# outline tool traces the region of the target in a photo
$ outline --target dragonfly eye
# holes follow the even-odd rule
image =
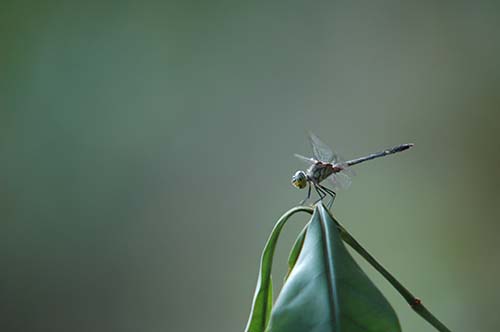
[[[306,174],[302,171],[297,171],[292,177],[292,181],[291,181],[294,186],[300,189],[302,189],[306,187],[307,183],[307,178]]]

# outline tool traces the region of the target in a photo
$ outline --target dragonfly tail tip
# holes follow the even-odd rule
[[[408,144],[403,144],[401,147],[401,151],[402,151],[412,148],[414,145],[414,143],[406,143]]]

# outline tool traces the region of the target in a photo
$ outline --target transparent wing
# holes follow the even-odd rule
[[[313,152],[313,156],[318,160],[322,162],[329,163],[336,163],[339,157],[332,151],[330,147],[321,141],[316,135],[309,131],[309,138]]]
[[[350,186],[352,181],[350,176],[342,171],[343,172],[333,174],[329,177],[328,178],[334,189],[348,189]]]
[[[347,162],[346,162],[341,158],[339,158],[339,161],[335,164],[342,167],[344,169],[340,172],[351,177],[352,177],[356,175],[356,173],[353,169],[353,168],[348,166]]]
[[[306,157],[299,154],[294,154],[294,156],[310,164],[315,164],[316,162],[317,161],[312,158]]]

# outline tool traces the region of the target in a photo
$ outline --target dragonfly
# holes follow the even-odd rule
[[[296,157],[304,161],[310,165],[305,171],[299,169],[292,177],[292,185],[300,189],[308,188],[308,192],[306,198],[300,202],[301,205],[311,198],[311,189],[313,186],[320,198],[314,203],[321,201],[329,195],[330,199],[328,206],[330,209],[336,197],[336,189],[347,189],[351,184],[351,177],[356,174],[350,167],[367,161],[404,151],[414,146],[412,143],[403,144],[361,157],[347,161],[345,161],[326,144],[321,141],[316,135],[310,132],[309,139],[313,153],[313,157],[306,157],[299,154],[295,154]],[[332,189],[327,187],[322,184],[325,179],[330,182]]]

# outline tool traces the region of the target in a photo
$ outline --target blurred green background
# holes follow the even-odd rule
[[[498,137],[500,114],[500,4],[495,1],[319,1],[209,1],[89,1],[3,1],[0,7],[0,296],[0,331],[243,331],[250,309],[261,250],[276,219],[306,195],[290,186],[290,174],[304,166],[292,153],[310,154],[305,131],[311,130],[349,159],[401,143],[414,142],[416,146],[409,152],[360,165],[350,190],[338,193],[333,214],[453,331],[496,331],[500,323],[497,282],[500,271],[500,141]],[[433,331],[432,327],[418,317],[386,282],[369,268],[365,269],[396,308],[405,331]],[[291,221],[277,251],[275,281],[283,278],[287,251],[307,218]]]

